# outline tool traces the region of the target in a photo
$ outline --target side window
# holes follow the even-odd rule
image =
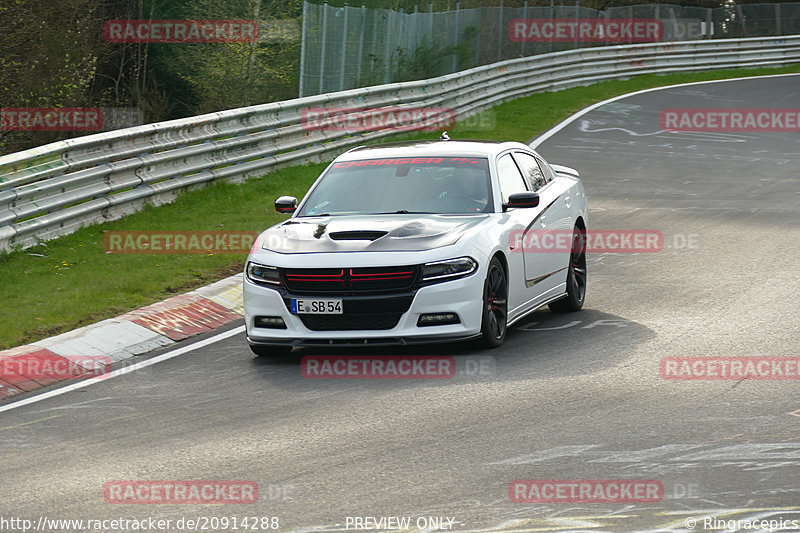
[[[532,191],[536,191],[545,185],[548,182],[537,159],[531,155],[523,152],[515,152],[514,157],[522,170],[528,186]]]
[[[554,174],[552,169],[549,164],[545,162],[541,159],[537,157],[537,159],[539,166],[543,172],[545,176],[546,182],[549,183],[554,180]]]
[[[518,168],[510,154],[507,154],[500,157],[497,162],[497,170],[501,192],[503,202],[507,202],[510,194],[527,191],[526,185]]]

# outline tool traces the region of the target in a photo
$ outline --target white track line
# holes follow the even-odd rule
[[[29,397],[0,407],[0,413],[37,402],[98,383],[102,383],[108,379],[131,372],[155,364],[209,345],[244,332],[243,325],[189,345],[177,348],[157,356],[113,371],[98,378],[91,378],[44,393]]]
[[[535,150],[538,146],[576,120],[586,114],[600,107],[613,102],[641,94],[657,91],[673,89],[679,87],[730,82],[745,80],[756,79],[791,76],[800,76],[800,73],[788,73],[786,74],[779,74],[759,76],[754,76],[726,79],[684,83],[661,87],[650,88],[621,95],[593,104],[574,114],[530,142],[529,146]]]

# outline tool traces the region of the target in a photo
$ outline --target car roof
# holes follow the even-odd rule
[[[449,156],[458,157],[470,156],[475,157],[490,157],[510,148],[524,149],[530,151],[530,147],[518,142],[506,142],[479,140],[424,140],[422,141],[406,141],[357,147],[337,157],[337,161],[347,161],[389,157]]]

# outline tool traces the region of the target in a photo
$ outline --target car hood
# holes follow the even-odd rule
[[[305,253],[371,251],[423,251],[454,244],[470,229],[479,225],[489,218],[487,214],[472,215],[412,215],[308,217],[292,218],[265,231],[259,237],[260,248],[280,253]]]

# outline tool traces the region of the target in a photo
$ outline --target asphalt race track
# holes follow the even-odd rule
[[[511,331],[503,348],[483,352],[466,345],[369,350],[357,354],[454,355],[459,373],[451,379],[407,380],[311,380],[300,376],[301,357],[332,352],[305,349],[277,361],[252,357],[239,333],[160,363],[71,392],[0,413],[1,466],[0,517],[30,519],[171,519],[207,517],[279,517],[279,531],[340,531],[359,517],[410,517],[411,531],[432,530],[430,517],[457,531],[710,531],[705,520],[768,519],[800,522],[800,393],[797,380],[676,380],[661,378],[660,363],[664,357],[800,356],[800,163],[800,138],[797,132],[662,132],[658,116],[664,108],[799,108],[800,78],[796,75],[684,86],[640,94],[608,103],[576,119],[536,148],[550,161],[579,169],[589,196],[591,229],[659,229],[665,241],[659,253],[590,254],[587,304],[580,313],[558,316],[542,308]],[[111,480],[250,480],[259,484],[259,501],[241,505],[111,504],[104,501],[104,485]],[[655,503],[519,503],[510,500],[509,484],[515,480],[659,480],[664,498]]]

